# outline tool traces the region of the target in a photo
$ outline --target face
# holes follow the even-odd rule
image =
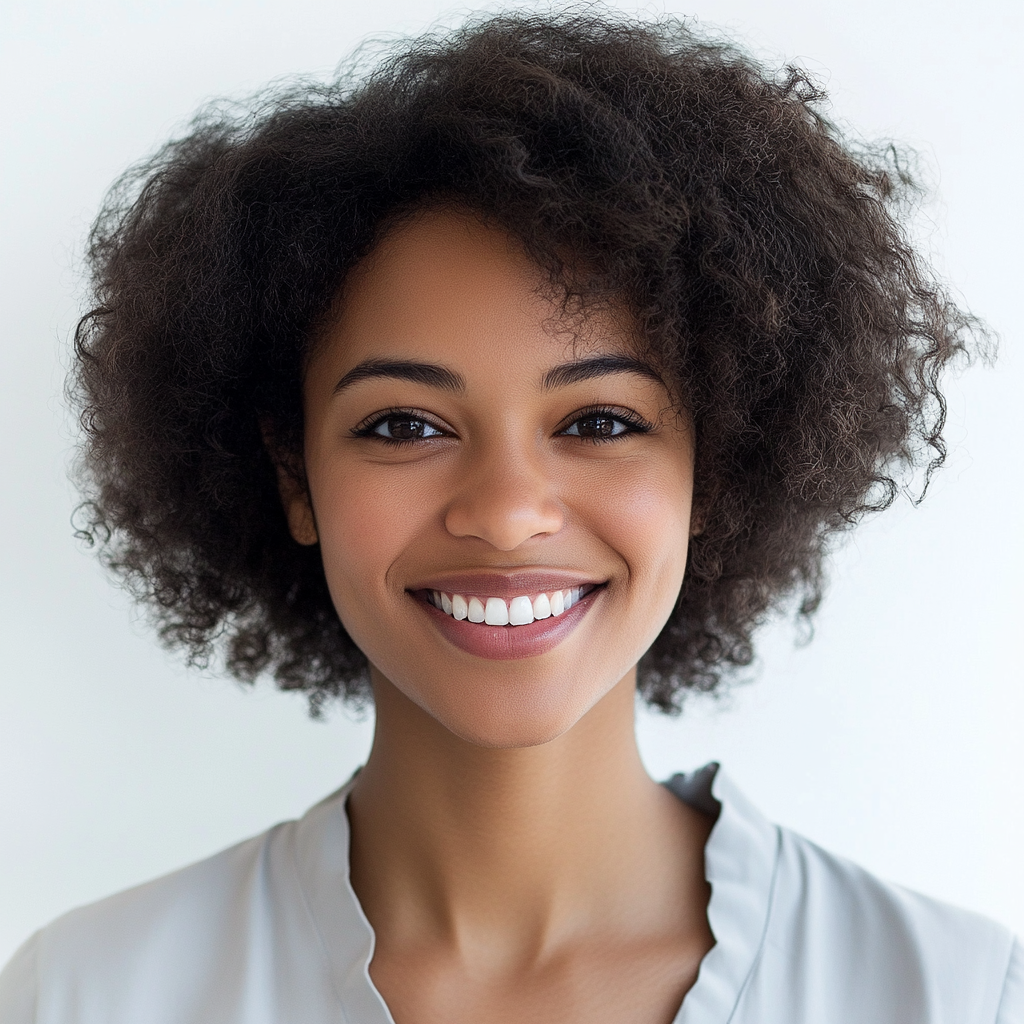
[[[342,623],[371,662],[375,686],[391,685],[449,731],[470,743],[494,747],[535,746],[565,733],[626,676],[663,627],[681,587],[690,528],[693,452],[691,431],[655,370],[636,359],[627,316],[613,311],[594,312],[570,326],[545,294],[542,274],[508,235],[465,212],[428,211],[393,230],[348,278],[338,308],[309,361],[304,389],[306,492],[284,492],[292,533],[301,543],[320,542],[329,589]]]

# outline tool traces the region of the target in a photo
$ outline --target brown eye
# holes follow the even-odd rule
[[[369,431],[370,435],[393,441],[412,441],[442,436],[442,432],[423,419],[418,417],[406,414],[393,414],[379,420]]]
[[[561,433],[573,436],[578,436],[585,439],[597,440],[614,438],[632,432],[635,428],[621,418],[605,413],[593,413],[579,418]]]
[[[606,437],[615,436],[620,431],[615,428],[621,425],[611,417],[601,416],[591,416],[578,421],[577,425],[579,436],[592,437]]]

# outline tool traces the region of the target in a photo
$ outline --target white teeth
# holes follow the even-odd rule
[[[521,625],[528,624],[534,620],[533,604],[528,596],[521,596],[513,599],[509,607],[509,622],[513,625]]]
[[[440,610],[456,619],[496,626],[517,626],[563,614],[580,601],[581,587],[575,587],[537,595],[533,600],[528,596],[518,596],[508,603],[497,597],[480,598],[446,593],[434,590],[426,591],[427,600]]]
[[[503,626],[509,624],[509,610],[507,605],[502,599],[491,597],[486,602],[484,620],[487,625]]]

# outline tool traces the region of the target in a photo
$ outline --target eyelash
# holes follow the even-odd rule
[[[580,440],[595,444],[614,442],[636,433],[645,434],[653,430],[653,425],[635,413],[603,406],[592,406],[576,411],[573,416],[557,433],[562,436],[579,436]],[[389,420],[402,418],[423,423],[435,430],[443,430],[429,418],[416,410],[405,408],[391,408],[378,413],[352,430],[353,436],[372,439],[390,447],[403,447],[422,439],[404,439],[387,437],[376,433],[378,427]],[[611,419],[625,425],[626,429],[612,436],[584,437],[577,435],[568,435],[563,432],[584,420],[599,418]]]
[[[425,423],[434,430],[442,431],[443,429],[421,413],[415,410],[406,408],[390,408],[377,413],[368,420],[353,429],[352,434],[357,437],[368,438],[390,447],[401,447],[411,444],[416,443],[416,439],[403,439],[387,437],[376,433],[377,427],[391,419],[403,419]]]
[[[602,406],[590,406],[573,413],[572,418],[558,433],[565,437],[564,431],[583,420],[600,418],[614,420],[625,425],[627,429],[616,435],[600,437],[580,437],[580,440],[595,444],[614,442],[634,434],[647,434],[653,429],[653,424],[634,412]]]

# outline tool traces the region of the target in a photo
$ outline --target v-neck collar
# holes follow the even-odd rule
[[[349,861],[350,831],[346,802],[355,780],[355,775],[343,787],[312,808],[298,823],[295,846],[296,866],[307,904],[325,951],[332,983],[347,1024],[395,1024],[390,1012],[370,978],[369,967],[374,951],[375,935],[351,886]]]
[[[715,944],[701,962],[697,980],[685,997],[672,1024],[727,1024],[758,961],[764,943],[779,855],[779,831],[752,806],[715,762],[696,771],[673,776],[665,785],[679,798],[699,810],[718,816],[705,847],[705,873],[712,890],[707,913]],[[325,953],[332,983],[347,1024],[395,1024],[389,1010],[370,978],[369,967],[374,952],[374,933],[351,886],[349,870],[350,829],[345,803],[354,782],[354,778],[313,808],[298,822],[295,837],[295,864],[307,905]]]
[[[716,762],[694,772],[673,776],[665,785],[681,799],[702,812],[718,814],[705,848],[705,876],[711,887],[707,916],[715,943],[701,961],[697,981],[685,996],[673,1024],[727,1024],[732,1018],[741,995],[757,964],[765,940],[779,858],[780,834],[778,828],[767,821],[723,772]]]

